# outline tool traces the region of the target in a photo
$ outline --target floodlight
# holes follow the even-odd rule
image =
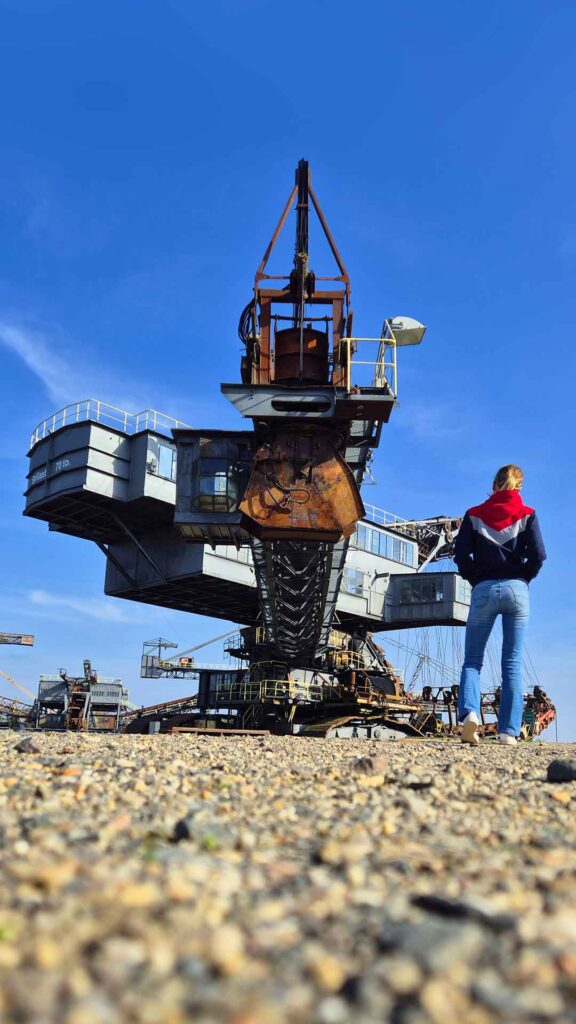
[[[396,316],[385,320],[383,335],[385,339],[387,332],[392,332],[396,341],[397,346],[408,346],[420,344],[427,328],[417,320],[413,318],[404,316]]]

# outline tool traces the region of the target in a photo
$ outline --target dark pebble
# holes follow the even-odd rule
[[[412,904],[421,909],[444,918],[475,921],[497,932],[502,932],[514,927],[517,923],[514,915],[502,913],[492,913],[472,904],[431,894],[415,895],[411,900]]]
[[[40,753],[40,749],[34,741],[32,737],[27,737],[16,744],[14,748],[17,752],[22,753]]]
[[[564,782],[576,780],[576,760],[563,760],[557,759],[549,763],[547,771],[547,781],[552,782]]]

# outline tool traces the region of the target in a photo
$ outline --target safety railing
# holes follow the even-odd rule
[[[400,526],[409,522],[409,520],[391,513],[372,504],[364,502],[365,513],[364,518],[378,525],[385,526]]]
[[[110,677],[97,675],[96,680],[97,685],[107,685],[109,684],[122,685],[122,679],[115,677]],[[65,681],[60,674],[40,674],[39,679],[40,682],[61,682]]]
[[[363,656],[358,652],[347,650],[339,651],[329,652],[327,656],[329,665],[333,668],[343,669],[347,668],[359,670],[365,668],[365,662]]]
[[[226,654],[232,651],[241,651],[247,655],[248,650],[251,646],[266,643],[266,632],[263,626],[257,626],[250,629],[235,633],[224,642],[223,649]]]
[[[382,335],[378,337],[345,337],[340,340],[337,360],[337,364],[344,368],[346,389],[349,393],[357,387],[383,390],[396,400],[397,394],[397,346],[395,337],[389,322],[385,321]],[[372,354],[374,358],[360,358],[364,353],[368,355]],[[372,346],[371,352],[365,348],[366,344]],[[359,371],[359,367],[365,368]]]
[[[230,684],[217,684],[215,691],[216,700],[220,704],[243,702],[255,702],[269,700],[298,700],[314,702],[318,702],[324,699],[327,687],[320,683],[307,683],[294,680],[263,679],[263,680],[243,682]]]
[[[38,424],[31,436],[31,446],[62,428],[80,422],[90,421],[119,430],[126,434],[131,435],[147,430],[170,436],[172,429],[189,427],[189,425],[156,410],[147,410],[137,413],[133,413],[91,398],[64,407]]]

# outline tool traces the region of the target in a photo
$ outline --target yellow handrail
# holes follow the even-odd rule
[[[375,388],[387,388],[395,400],[397,396],[397,343],[389,323],[385,321],[385,328],[386,334],[379,337],[343,337],[339,343],[345,347],[346,388],[349,393],[354,386],[352,371],[352,366],[374,366],[373,382],[371,386]],[[361,360],[353,358],[359,344],[365,343],[378,344],[376,358],[372,360]]]

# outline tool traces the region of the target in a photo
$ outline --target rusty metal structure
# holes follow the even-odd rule
[[[0,696],[0,726],[11,727],[29,724],[31,718],[32,706],[17,699]]]
[[[33,635],[28,634],[5,632],[0,632],[0,644],[4,644],[22,646],[33,646],[35,639]]]
[[[281,670],[271,662],[262,664],[258,673],[250,663],[251,653],[260,640],[250,629],[229,636],[224,651],[236,661],[245,660],[247,667],[189,665],[182,673],[177,656],[172,660],[157,659],[153,666],[147,663],[147,671],[156,676],[195,678],[198,687],[195,693],[168,701],[129,710],[122,716],[122,728],[129,732],[257,732],[296,733],[306,736],[343,736],[380,738],[384,735],[440,738],[458,735],[458,684],[426,685],[418,692],[408,689],[380,646],[368,635],[362,639],[337,631],[331,632],[329,652],[324,662],[324,671],[295,671],[281,678]],[[525,694],[521,737],[527,740],[537,737],[555,720],[556,712],[552,700],[535,684]],[[496,736],[500,694],[499,688],[482,694],[480,733],[486,737]]]
[[[238,453],[245,444],[243,492],[234,503],[240,518],[228,524],[228,536],[213,533],[213,513],[225,508],[197,490],[189,490],[190,464],[179,452],[191,448],[201,476],[202,460],[211,460],[210,438],[201,448],[200,431],[174,430],[179,456],[175,523],[189,541],[249,541],[257,583],[260,617],[266,638],[259,652],[290,669],[295,665],[315,665],[327,649],[350,536],[364,512],[360,491],[368,460],[396,403],[396,335],[389,319],[376,339],[353,338],[350,279],[311,184],[308,162],[301,160],[296,171],[295,183],[255,276],[253,296],[241,314],[238,333],[246,349],[241,362],[241,384],[222,384],[222,390],[242,415],[252,421],[254,431],[237,436]],[[294,203],[296,212],[294,259],[290,273],[278,278],[267,273],[268,262]],[[311,265],[309,246],[309,207],[315,211],[339,273],[317,276]],[[370,365],[371,375],[367,380],[352,384],[352,361],[362,342],[374,342],[373,360],[361,360],[363,367]],[[404,338],[404,344],[420,341],[425,329],[421,326],[417,337]],[[178,502],[185,493],[192,503]]]
[[[122,717],[131,707],[121,679],[100,676],[92,667],[90,660],[86,659],[83,664],[83,673],[79,676],[71,676],[63,667],[57,675],[41,675],[37,695],[28,716],[28,722],[38,729],[60,729],[74,731],[118,731]]]
[[[53,414],[36,427],[30,443],[26,514],[48,522],[51,529],[95,542],[106,558],[105,592],[115,597],[226,619],[242,628],[228,643],[229,667],[196,667],[184,651],[179,660],[164,657],[172,643],[157,637],[143,651],[142,676],[197,679],[198,692],[190,697],[123,714],[124,727],[141,732],[151,726],[326,733],[335,728],[384,727],[393,723],[413,736],[450,729],[454,720],[454,691],[445,685],[428,698],[409,692],[372,635],[386,630],[466,623],[470,587],[453,572],[437,571],[434,564],[450,554],[460,520],[444,516],[410,522],[363,503],[360,489],[398,398],[398,351],[421,343],[426,327],[410,317],[384,316],[380,332],[371,338],[354,334],[350,279],[313,187],[308,162],[298,162],[294,184],[254,278],[252,294],[240,316],[238,332],[243,348],[238,380],[220,385],[222,391],[244,420],[243,430],[197,430],[154,411],[132,414],[88,398]],[[269,260],[292,211],[296,214],[293,259],[283,276],[269,273]],[[317,268],[311,248],[311,223],[316,217],[334,267]],[[68,726],[73,728],[86,717],[80,698],[70,706]]]

